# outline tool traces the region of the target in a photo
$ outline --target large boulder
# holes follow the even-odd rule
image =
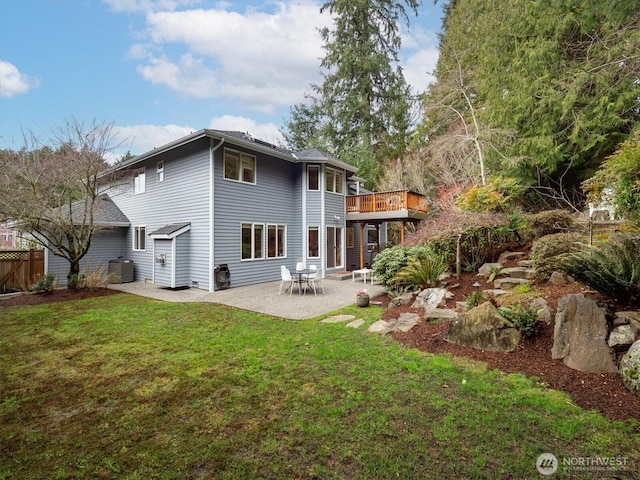
[[[486,302],[453,320],[450,324],[446,338],[450,342],[483,350],[509,352],[515,350],[522,338],[520,331],[508,320],[502,316],[491,302]]]
[[[633,393],[640,395],[640,340],[634,342],[626,354],[621,359],[619,372],[626,387]]]
[[[555,319],[554,336],[552,359],[563,359],[564,364],[573,369],[584,372],[616,372],[615,352],[607,343],[609,331],[605,308],[598,305],[596,301],[581,294],[571,294],[563,297],[559,300]]]
[[[412,306],[414,308],[435,309],[444,304],[447,298],[452,298],[453,295],[447,290],[442,288],[428,288],[421,291],[417,296]]]

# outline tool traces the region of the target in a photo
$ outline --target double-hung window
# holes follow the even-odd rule
[[[134,173],[134,194],[140,194],[145,192],[145,170],[143,169]]]
[[[133,251],[146,251],[146,226],[134,226],[133,239]]]
[[[281,258],[286,257],[286,225],[281,225],[269,224],[267,227],[267,258]]]
[[[229,149],[224,149],[224,178],[230,180],[253,184],[256,184],[256,157],[245,153]]]
[[[326,191],[329,192],[341,194],[343,193],[343,172],[329,167],[326,168],[325,179]]]
[[[241,256],[242,260],[260,259],[264,257],[263,249],[264,241],[264,224],[246,223],[242,223],[241,228]]]

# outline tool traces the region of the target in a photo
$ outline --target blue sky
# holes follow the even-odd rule
[[[127,152],[140,154],[194,131],[205,128],[247,131],[255,137],[276,143],[282,139],[279,133],[291,106],[301,102],[311,83],[320,83],[319,62],[324,53],[317,28],[331,25],[330,17],[318,13],[321,2],[310,0],[251,0],[241,1],[179,0],[0,0],[0,148],[19,149],[23,144],[23,130],[45,137],[71,117],[83,122],[111,123],[121,146],[115,155]],[[436,32],[440,31],[443,1],[424,0],[418,17],[411,16],[410,29],[403,29],[401,59],[407,82],[418,92],[427,87],[438,56]]]

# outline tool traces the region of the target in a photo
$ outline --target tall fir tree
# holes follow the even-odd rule
[[[320,147],[343,160],[360,168],[360,174],[373,183],[383,162],[404,152],[410,135],[413,100],[399,64],[398,54],[401,43],[399,21],[410,22],[404,3],[393,0],[330,0],[321,7],[321,11],[330,13],[334,19],[333,28],[324,28],[320,31],[324,44],[325,55],[320,64],[324,79],[321,85],[313,84],[305,103],[292,107],[290,120],[285,124],[284,136],[292,148]],[[405,0],[406,6],[416,14],[422,0]]]

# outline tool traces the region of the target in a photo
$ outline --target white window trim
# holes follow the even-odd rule
[[[281,259],[287,257],[287,224],[281,224],[267,223],[266,226],[266,233],[265,237],[266,247],[266,259]],[[277,242],[278,235],[277,234],[279,227],[283,227],[284,231],[283,238],[284,243],[283,248],[283,254],[280,256],[276,254],[275,256],[269,256],[269,227],[275,227],[276,231],[276,242]],[[276,243],[276,246],[275,251],[278,252],[278,244]]]
[[[321,257],[321,237],[320,233],[321,231],[321,227],[317,225],[307,225],[307,236],[306,240],[307,248],[306,254],[307,258],[312,259],[317,259]],[[309,248],[310,250],[309,234],[311,230],[315,230],[317,233],[317,246],[318,254],[314,256],[310,255]]]
[[[257,182],[257,160],[256,156],[243,152],[225,147],[223,157],[223,170],[222,172],[224,180],[251,185],[255,185]],[[239,159],[239,164],[238,179],[230,178],[226,177],[226,169],[227,153],[229,152],[238,155]],[[243,159],[249,157],[253,162],[253,176],[254,178],[252,182],[247,181],[243,180]]]
[[[241,251],[240,260],[243,262],[247,262],[265,259],[265,240],[266,228],[265,224],[261,223],[249,222],[241,222]],[[251,226],[251,258],[243,258],[242,253],[243,239],[242,235],[243,229],[246,224]],[[256,225],[262,227],[262,235],[261,244],[262,256],[258,257],[255,256],[255,229]]]
[[[157,177],[157,182],[159,183],[164,181],[164,161],[158,161],[157,164],[157,174],[156,179]]]
[[[344,196],[344,189],[345,191],[344,182],[344,171],[333,168],[327,166],[325,170],[333,172],[333,184],[330,189],[328,184],[326,184],[326,177],[327,173],[325,171],[325,192],[330,193],[337,195]],[[339,183],[335,181],[338,175],[340,178],[340,192],[337,191],[336,186]]]
[[[146,234],[146,225],[137,225],[133,227],[133,239],[132,250],[135,251],[146,251],[146,245],[147,241]],[[143,239],[144,237],[145,248],[141,249],[136,247],[137,243],[139,247],[139,243],[138,241],[140,237],[140,229],[144,229],[144,234]]]
[[[133,177],[133,191],[134,195],[143,194],[146,190],[146,171],[143,167],[142,169],[135,171]]]
[[[321,185],[320,176],[323,174],[319,165],[308,165],[307,168],[307,190],[310,191],[320,191],[321,189]],[[313,169],[317,170],[318,181],[317,179],[318,187],[315,189],[309,188],[309,178],[310,180],[309,171]]]

